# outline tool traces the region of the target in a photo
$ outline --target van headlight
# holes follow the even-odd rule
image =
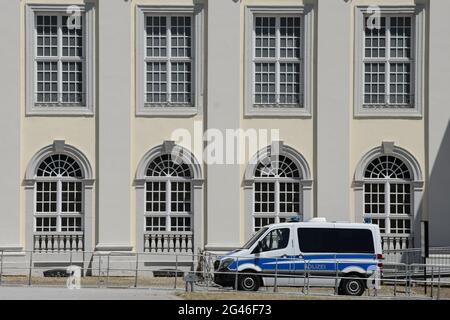
[[[234,261],[234,259],[232,258],[227,258],[223,260],[222,261],[220,267],[220,269],[224,269],[229,267]]]

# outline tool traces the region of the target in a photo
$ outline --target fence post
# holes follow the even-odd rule
[[[426,257],[423,257],[422,264],[423,262],[424,268],[423,272],[424,282],[424,293],[426,297],[427,293],[427,272]]]
[[[33,251],[30,251],[30,258],[29,267],[29,271],[28,286],[31,286],[32,282],[31,277],[32,277],[32,273],[33,257]]]
[[[398,266],[397,264],[395,268],[394,279],[394,297],[398,296],[397,295],[397,288],[398,272]]]
[[[213,260],[214,260],[211,254],[207,254],[207,258],[204,260],[207,260],[207,263],[205,267],[204,265],[204,272],[206,275],[207,292],[208,290],[209,292],[210,281],[214,279],[214,264]],[[211,269],[212,270],[212,274],[211,271]],[[203,254],[205,254],[204,252]],[[212,269],[211,268],[212,265]]]
[[[107,260],[107,272],[106,287],[110,286],[109,285],[109,279],[110,263],[110,253],[108,253]]]
[[[139,254],[140,253],[136,252],[136,259],[135,276],[135,280],[134,287],[137,288],[138,281],[138,277],[139,263],[139,257],[138,259]]]
[[[431,290],[430,288],[431,292],[431,298],[433,298],[434,281],[434,267],[433,265],[429,267],[431,267]]]
[[[409,266],[407,263],[405,266],[405,275],[404,279],[405,287],[405,296],[409,295],[408,294],[408,282],[409,280],[408,281],[409,274],[408,276],[409,270]]]
[[[339,263],[335,254],[335,282],[334,295],[337,295],[338,293],[338,278],[339,276],[338,271]]]
[[[309,260],[307,263],[308,265],[306,271],[306,278],[307,282],[306,289],[306,294],[309,295],[309,275],[310,277],[309,270]]]
[[[304,266],[303,281],[304,281],[303,288],[303,293],[306,294],[306,282],[307,278],[306,277],[307,275],[306,262],[307,261],[303,260]]]
[[[175,256],[176,261],[174,262],[176,262],[175,265],[176,263],[175,268],[175,274],[174,289],[177,289],[177,285],[178,269],[178,252]]]
[[[277,283],[278,278],[277,274],[278,270],[278,257],[276,257],[275,260],[276,260],[275,263],[275,273],[274,284],[274,288],[273,292],[278,292],[278,288]]]
[[[239,257],[237,257],[236,260],[236,265],[235,269],[236,267],[235,274],[235,291],[239,290],[238,289],[238,265]]]
[[[98,283],[97,281],[98,287],[100,287],[101,283],[101,268],[102,256],[100,253],[98,256]]]
[[[2,285],[2,280],[3,266],[4,252],[5,251],[1,250],[1,254],[0,267],[0,285]]]
[[[439,264],[438,269],[438,281],[437,296],[437,300],[441,299],[440,298],[440,294],[441,278],[441,267]]]
[[[406,275],[407,281],[407,288],[406,292],[408,296],[411,296],[411,290],[412,282],[411,284],[412,279],[411,274],[411,270],[412,266],[411,265],[407,265],[407,277]]]
[[[207,263],[205,267],[204,265],[204,273],[206,274],[205,279],[206,277],[207,291],[209,291],[210,282],[211,278],[210,269],[211,271],[211,265],[213,265],[212,258],[211,254],[208,254],[207,257]],[[214,271],[214,266],[213,269]]]

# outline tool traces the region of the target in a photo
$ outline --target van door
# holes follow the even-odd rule
[[[293,253],[293,229],[289,226],[271,229],[259,242],[253,252],[255,255],[255,264],[259,266],[262,270],[265,284],[270,286],[277,282],[277,285],[289,285],[291,280],[290,278],[292,261],[291,257]]]
[[[335,282],[334,277],[336,274],[336,265],[335,261],[336,255],[335,251],[336,243],[334,228],[335,227],[331,225],[321,227],[311,226],[303,226],[296,229],[298,239],[297,243],[299,247],[299,252],[301,252],[298,262],[294,266],[296,274],[304,274],[307,272],[309,278],[297,278],[297,282],[296,285],[302,285],[303,280],[307,281],[310,286],[334,286]]]
[[[291,272],[292,276],[291,285],[296,286],[304,286],[306,282],[305,258],[302,252],[299,244],[297,228],[294,228],[293,237],[294,237],[293,246],[293,255],[291,256],[292,260],[291,267]]]

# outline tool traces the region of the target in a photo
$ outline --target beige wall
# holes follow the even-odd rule
[[[64,139],[68,143],[80,149],[87,157],[96,173],[96,117],[25,117],[25,32],[24,9],[26,3],[71,4],[84,4],[83,0],[22,0],[21,5],[21,94],[21,156],[20,173],[23,178],[29,160],[41,148],[52,143],[56,139]],[[392,141],[411,152],[417,159],[425,173],[425,119],[353,119],[353,104],[346,106],[350,122],[350,137],[338,137],[342,139],[349,139],[350,149],[350,174],[349,181],[353,180],[354,171],[358,162],[365,153],[385,141]],[[133,181],[137,166],[143,155],[153,147],[159,145],[165,140],[170,140],[174,130],[184,128],[190,131],[194,137],[194,123],[198,122],[202,128],[207,107],[205,99],[204,112],[194,117],[173,118],[135,117],[135,71],[134,67],[135,57],[135,4],[187,5],[200,2],[189,0],[133,0],[129,3],[132,27],[130,49],[132,53],[131,76],[131,98],[130,105],[131,127],[131,160],[130,181]],[[244,108],[244,52],[245,48],[244,37],[244,5],[301,5],[304,1],[296,0],[242,0],[241,11],[241,38],[235,41],[240,41],[242,58],[240,68],[241,77],[240,82],[241,86],[240,97],[241,105],[232,107],[239,107],[241,113],[240,124],[243,129],[280,129],[280,139],[290,146],[298,150],[307,160],[313,173],[315,167],[314,144],[316,133],[314,118],[304,118],[284,119],[276,118],[254,119],[244,118],[243,112]],[[350,10],[354,13],[353,7],[362,4],[414,4],[414,0],[355,0],[348,4]],[[135,244],[135,227],[136,195],[133,187],[131,193],[131,245]],[[241,188],[240,197],[241,241],[244,242],[244,216],[249,213],[245,211],[243,189]],[[21,187],[21,237],[24,242],[25,210],[24,187]],[[350,207],[349,220],[354,220],[355,213],[353,192],[350,192]],[[349,73],[353,82],[353,64],[349,63]],[[349,28],[347,36],[353,40],[353,30]],[[352,58],[354,49],[352,46],[349,50],[349,62]],[[353,98],[353,86],[349,84],[349,96]],[[242,179],[246,166],[241,164],[240,169]],[[329,21],[329,30],[333,29],[333,21]],[[201,161],[201,155],[196,151],[195,156]],[[329,165],[333,165],[331,158]],[[321,215],[320,211],[315,213]]]
[[[202,113],[192,117],[181,117],[177,118],[171,117],[135,117],[136,100],[134,92],[136,87],[136,72],[133,64],[132,67],[131,85],[132,99],[130,110],[131,116],[131,127],[132,131],[131,140],[131,181],[135,180],[135,174],[139,163],[143,156],[152,148],[162,144],[166,140],[172,140],[172,135],[175,130],[182,129],[188,130],[194,139],[194,124],[200,125],[203,129],[203,115]],[[135,5],[192,5],[196,3],[205,3],[201,0],[167,0],[163,1],[153,0],[132,0],[130,3],[130,13],[132,16],[132,25],[136,26]],[[136,191],[132,187],[131,196],[131,206],[130,210],[132,219],[131,224],[131,244],[135,246],[136,238],[136,214]],[[132,26],[132,45],[132,63],[135,64],[135,52],[134,48],[136,47],[135,28]],[[184,143],[179,144],[193,152],[198,160],[201,161],[201,154],[195,153],[191,145]]]
[[[242,0],[241,13],[241,54],[242,58],[240,67],[241,77],[241,102],[240,106],[241,122],[242,129],[270,130],[272,129],[279,130],[279,138],[287,145],[294,148],[304,156],[310,167],[311,171],[314,171],[314,122],[313,117],[279,118],[275,117],[253,118],[248,118],[244,117],[244,106],[245,94],[244,89],[245,52],[246,48],[245,37],[245,6],[250,5],[274,5],[278,6],[283,5],[297,6],[305,4],[303,0]],[[244,190],[241,186],[240,198],[241,212],[241,242],[243,243],[248,239],[245,239],[245,215],[250,214],[245,208],[245,203]],[[241,183],[244,179],[246,165],[241,165]],[[246,162],[254,155],[252,154],[247,154]],[[268,132],[270,145],[270,132]]]
[[[20,167],[21,179],[24,178],[26,169],[28,164],[31,159],[40,149],[53,143],[54,140],[65,140],[67,144],[72,145],[82,151],[89,160],[94,173],[96,170],[96,125],[94,117],[70,117],[25,116],[26,91],[25,68],[26,39],[25,38],[25,4],[84,4],[83,0],[23,0],[21,3],[21,16],[20,20],[21,36],[21,100],[21,119],[20,123],[21,129],[21,162]],[[25,219],[32,217],[25,212],[25,190],[22,185],[20,195],[21,237],[23,244],[25,241]]]
[[[348,109],[350,120],[350,181],[353,181],[353,176],[355,172],[357,164],[364,155],[373,148],[380,146],[383,141],[393,141],[397,145],[407,150],[415,156],[421,167],[423,173],[425,174],[425,114],[422,118],[416,119],[358,119],[353,117],[353,104],[351,104]],[[360,5],[413,5],[416,3],[426,3],[426,1],[402,0],[357,0],[352,2],[353,7]],[[350,195],[351,212],[350,217],[353,221],[356,212],[354,194],[352,191]],[[350,64],[352,84],[354,80],[354,76],[353,64]],[[349,86],[350,96],[354,97],[353,86]],[[353,26],[348,35],[353,39],[354,31]],[[427,105],[425,101],[423,110],[427,110]],[[352,56],[354,51],[354,47],[352,47],[350,53]],[[428,69],[425,66],[425,75]],[[355,41],[352,41],[353,46]]]

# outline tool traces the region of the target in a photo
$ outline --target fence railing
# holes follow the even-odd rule
[[[34,251],[39,252],[49,252],[54,251],[54,252],[77,251],[84,251],[84,233],[53,234],[49,233],[44,233],[42,234],[34,234]]]
[[[170,252],[189,253],[193,253],[193,232],[153,232],[149,233],[144,233],[144,252]]]
[[[385,250],[383,251],[386,262],[391,263],[396,263],[398,262],[408,264],[419,263],[423,263],[435,265],[439,265],[450,266],[450,247],[430,247],[429,250],[429,255],[424,262],[422,255],[422,248],[411,248],[400,250]]]
[[[427,263],[430,264],[439,265],[450,266],[450,248],[442,247],[436,247],[434,248],[430,248],[429,252],[429,256],[427,259]]]
[[[295,272],[280,267],[298,262],[298,258],[275,258],[275,269],[262,272],[240,271],[236,268],[226,271],[217,269],[214,262],[221,257],[213,254],[150,253],[96,252],[66,253],[66,264],[58,254],[58,267],[50,268],[52,261],[46,261],[45,266],[35,263],[36,252],[25,252],[25,255],[15,255],[8,252],[0,251],[0,284],[14,285],[17,280],[23,285],[47,285],[66,286],[65,278],[57,281],[60,277],[53,278],[49,285],[41,275],[54,269],[63,269],[67,266],[74,264],[83,266],[84,270],[83,274],[89,273],[93,276],[83,277],[82,286],[99,287],[138,287],[174,290],[184,290],[190,283],[194,290],[220,293],[239,290],[241,276],[250,275],[267,279],[267,285],[257,293],[269,293],[309,295],[317,296],[324,295],[331,296],[342,294],[340,287],[342,280],[358,279],[368,285],[367,295],[382,297],[391,297],[400,296],[414,298],[428,298],[441,299],[443,290],[447,290],[447,297],[450,290],[450,265],[414,264],[409,265],[402,263],[388,264],[389,268],[396,271],[389,277],[382,276],[378,273],[374,273],[374,277],[366,277],[346,274],[342,271],[346,265],[355,263],[354,259],[350,260],[334,258],[327,263],[335,268],[326,273],[321,273],[317,268],[317,261],[304,259],[302,267]],[[213,282],[217,275],[227,275],[231,280],[229,287],[222,287]],[[164,270],[147,268],[148,263],[162,260],[169,261],[173,261],[165,265]],[[239,261],[248,262],[249,257],[235,257],[235,263],[239,266]],[[187,266],[179,261],[188,261],[187,257],[193,258],[191,264]],[[15,273],[23,274],[21,280],[10,275]],[[377,281],[381,284],[380,289],[369,284]]]

